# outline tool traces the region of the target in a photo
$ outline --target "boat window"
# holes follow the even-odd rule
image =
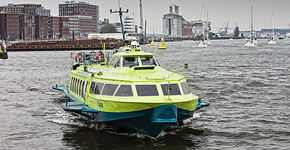
[[[161,84],[162,90],[164,95],[181,95],[181,93],[179,87],[177,83],[172,83],[174,84]]]
[[[138,57],[123,57],[123,67],[128,67],[139,66]]]
[[[70,90],[71,92],[72,88],[73,77],[70,78],[69,90]]]
[[[95,87],[93,94],[100,94],[103,88],[104,84],[105,83],[97,83],[96,82]]]
[[[76,80],[77,79],[73,78],[72,90],[75,94],[75,87],[76,83],[75,85]]]
[[[132,88],[131,85],[121,85],[115,95],[116,96],[133,96]]]
[[[82,87],[83,83],[82,82],[84,81],[80,80],[79,89],[79,96],[82,96],[82,91],[83,85]]]
[[[83,81],[82,88],[82,97],[85,97],[86,89],[86,81]]]
[[[81,80],[81,91],[80,96],[83,97],[84,95],[83,93],[84,89],[83,91],[84,87],[84,82],[86,81]]]
[[[96,83],[94,82],[92,82],[90,88],[90,93],[92,94],[95,88]]]
[[[78,96],[79,83],[79,79],[76,79],[76,93]]]
[[[73,91],[73,89],[74,77],[72,77],[71,80],[70,87],[70,91]]]
[[[142,65],[152,65],[157,66],[156,62],[155,61],[154,57],[150,56],[142,56],[144,57],[140,57]]]
[[[115,92],[118,86],[118,84],[105,84],[105,86],[104,87],[101,95],[107,95],[112,96]]]
[[[159,95],[156,85],[136,85],[136,88],[138,96],[157,96]]]
[[[184,94],[190,94],[191,92],[188,86],[185,82],[182,82],[181,85],[182,89]]]

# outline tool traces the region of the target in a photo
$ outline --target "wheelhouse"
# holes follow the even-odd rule
[[[153,54],[149,53],[142,53],[144,55],[126,55],[126,51],[121,53],[125,53],[125,54],[121,54],[115,55],[113,56],[109,63],[109,66],[117,68],[116,67],[126,68],[125,67],[129,68],[137,66],[159,66],[159,64],[155,58],[154,58]],[[138,52],[140,53],[142,52]]]

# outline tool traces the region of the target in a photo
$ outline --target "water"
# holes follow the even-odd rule
[[[198,112],[193,119],[187,121],[183,127],[171,130],[155,141],[138,134],[120,134],[105,130],[97,132],[89,128],[87,123],[81,121],[75,116],[62,110],[59,104],[66,99],[64,94],[50,88],[57,83],[60,84],[67,80],[71,62],[71,52],[10,52],[8,60],[0,60],[0,79],[1,83],[0,87],[0,149],[134,149],[231,149],[289,149],[290,145],[290,65],[290,40],[279,40],[275,46],[266,45],[266,40],[260,42],[260,46],[256,48],[247,48],[243,46],[245,40],[226,41],[228,40],[212,41],[213,45],[204,49],[196,48],[197,42],[189,41],[166,43],[167,49],[163,51],[145,46],[148,50],[155,53],[161,65],[169,70],[181,68],[185,62],[189,64],[189,70],[179,71],[187,76],[188,82],[194,93],[198,95],[206,101],[210,102],[211,106]]]

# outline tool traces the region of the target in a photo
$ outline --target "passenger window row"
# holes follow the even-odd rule
[[[70,81],[70,91],[71,91],[82,97],[86,96],[84,94],[86,90],[85,88],[86,86],[86,82],[80,79],[73,77],[72,77]]]
[[[90,88],[90,93],[93,94],[102,95],[113,96],[133,96],[133,93],[131,85],[120,85],[120,86],[117,84],[107,84],[96,82],[92,82]],[[141,85],[135,85],[138,97],[139,96],[159,96],[158,89],[157,91],[157,86],[154,84],[151,85],[147,84],[143,84]],[[169,84],[161,84],[161,88],[163,93],[163,95],[173,95],[171,96],[177,95],[181,95],[181,92],[179,87],[177,83],[173,83]],[[180,84],[183,92],[183,94],[190,94],[191,92],[186,83],[184,82],[183,82]],[[115,91],[117,93],[114,95]]]
[[[118,88],[119,84],[106,84],[97,82],[93,82],[91,83],[90,92],[92,94],[98,94],[110,96],[114,96],[113,95],[118,87],[117,93],[116,91],[115,97],[116,96],[133,96],[133,93],[131,85],[119,85],[121,86]]]

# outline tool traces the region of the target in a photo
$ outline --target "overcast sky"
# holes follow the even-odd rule
[[[205,7],[204,18],[206,18],[206,12],[208,12],[208,18],[212,23],[212,29],[215,33],[226,21],[230,20],[229,27],[239,26],[241,30],[249,30],[250,26],[250,10],[251,4],[254,8],[254,25],[256,30],[260,30],[262,28],[271,28],[271,14],[274,13],[274,26],[277,28],[288,28],[290,23],[290,0],[202,0]],[[179,13],[181,15],[188,21],[197,20],[201,18],[201,0],[143,0],[143,8],[144,20],[147,20],[147,33],[152,33],[153,29],[158,33],[162,33],[162,19],[163,15],[169,12],[169,6],[173,4],[180,6]],[[109,9],[118,9],[118,0],[81,0],[92,4],[99,5],[100,9],[100,19],[106,18],[110,19],[110,22],[115,22],[119,21],[117,14],[110,14]],[[1,0],[0,5],[6,5],[9,3],[19,4],[20,3],[31,3],[42,4],[44,8],[50,9],[52,15],[58,16],[58,4],[66,2],[64,0]],[[139,26],[139,0],[120,0],[122,9],[129,9],[128,16],[136,18],[136,21]]]

